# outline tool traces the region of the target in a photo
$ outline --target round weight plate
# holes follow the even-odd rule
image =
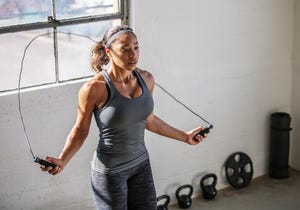
[[[225,171],[227,180],[232,187],[237,188],[242,188],[247,186],[251,181],[253,174],[253,167],[252,162],[248,155],[244,153],[240,152],[235,152],[237,153],[234,153],[228,157],[225,163]]]

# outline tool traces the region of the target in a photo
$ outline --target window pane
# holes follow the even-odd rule
[[[120,14],[121,0],[55,0],[56,15],[58,20],[72,18],[85,20],[91,20],[92,22],[66,26],[61,26],[57,27],[58,32],[57,37],[57,47],[58,55],[55,59],[54,52],[54,37],[52,28],[32,30],[35,27],[45,27],[45,25],[35,23],[47,22],[47,17],[52,15],[52,0],[41,1],[31,0],[0,0],[0,27],[11,26],[16,25],[22,32],[13,32],[4,28],[3,33],[0,34],[0,41],[1,45],[0,52],[2,68],[1,67],[2,75],[0,78],[0,91],[12,90],[18,87],[19,72],[21,71],[21,64],[24,51],[29,43],[23,65],[21,87],[27,87],[53,83],[60,81],[71,80],[94,75],[90,65],[91,48],[96,40],[101,37],[108,27],[121,23],[121,19],[103,21],[95,22],[94,16],[105,15],[109,18],[109,15]],[[55,71],[55,65],[56,61],[58,65],[58,72]],[[30,24],[27,26],[18,26],[23,24]],[[92,38],[88,40],[87,36]],[[75,35],[70,34],[75,32]]]
[[[37,38],[28,48],[24,61],[21,83],[22,87],[35,85],[49,83],[55,81],[54,56],[53,49],[53,38],[52,34],[48,34]],[[36,35],[41,34],[49,33],[49,31],[43,30],[35,30],[37,31],[22,32],[16,33],[4,34],[0,35],[0,40],[1,46],[0,50],[1,64],[0,91],[11,89],[15,89],[18,87],[18,83],[19,73],[21,69],[21,62],[24,51],[26,46]]]
[[[51,15],[52,14],[51,10],[52,4],[50,0],[45,1],[39,0],[41,1],[31,0],[0,0],[0,27],[5,26],[24,24],[28,23],[41,22],[45,22],[47,21],[47,17]]]
[[[94,74],[90,66],[90,61],[91,49],[95,42],[89,39],[97,41],[103,35],[107,28],[114,24],[120,23],[120,21],[105,21],[103,22],[99,22],[86,24],[82,24],[74,26],[62,27],[59,29],[58,38],[58,45],[59,79],[62,80],[66,80],[90,76]],[[60,32],[71,33],[75,33],[75,35],[62,33]]]
[[[119,11],[119,0],[88,0],[90,1],[84,0],[59,0],[61,1],[56,1],[56,12],[57,19],[61,19],[79,17],[87,16],[111,14],[118,13]]]

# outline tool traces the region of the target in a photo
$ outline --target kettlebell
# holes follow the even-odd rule
[[[157,198],[157,202],[159,202],[161,200],[165,200],[165,201],[164,203],[157,206],[157,210],[168,210],[168,206],[170,202],[170,196],[166,195],[162,195]]]
[[[200,186],[202,191],[202,194],[204,198],[210,200],[214,198],[217,194],[216,186],[217,182],[217,177],[216,175],[211,173],[212,174],[208,174],[203,177],[200,182]],[[211,178],[213,180],[212,183],[208,183]]]
[[[179,207],[185,209],[190,207],[192,203],[192,199],[193,189],[192,185],[187,184],[187,185],[180,186],[176,191],[176,196],[178,203]],[[189,193],[187,194],[180,195],[180,192],[185,189],[187,188],[189,189]]]

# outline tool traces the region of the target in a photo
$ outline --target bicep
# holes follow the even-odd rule
[[[153,113],[151,113],[147,118],[146,125],[146,129],[153,132],[159,132],[157,131],[161,128],[162,124],[163,121],[159,118]]]
[[[151,124],[153,120],[154,114],[152,113],[147,117],[146,122],[146,129],[147,129],[151,131],[151,125],[153,124]]]
[[[81,107],[80,104],[77,109],[77,116],[75,126],[77,130],[84,133],[88,133],[91,121],[92,115],[92,111],[88,111],[85,107]]]
[[[93,89],[90,85],[86,85],[80,88],[78,95],[78,100],[77,117],[75,126],[77,130],[84,133],[88,133],[94,108],[95,108],[98,97],[93,93]]]

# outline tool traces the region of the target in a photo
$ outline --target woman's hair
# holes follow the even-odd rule
[[[119,35],[119,34],[129,32],[134,33],[132,29],[129,26],[125,25],[120,25],[118,26],[114,26],[108,29],[104,34],[102,40],[98,41],[92,48],[91,61],[91,65],[92,69],[96,72],[98,72],[102,71],[102,66],[107,65],[109,62],[109,58],[105,51],[105,48],[110,48],[112,43],[114,42]]]

